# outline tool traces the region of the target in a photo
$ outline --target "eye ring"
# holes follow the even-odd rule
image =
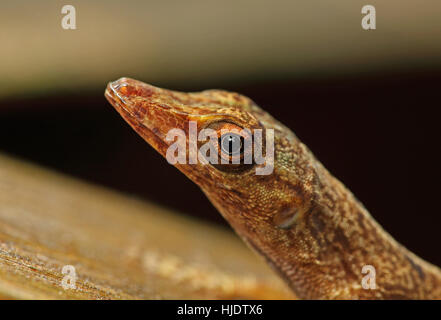
[[[251,134],[250,130],[245,129],[239,125],[229,121],[219,121],[210,123],[207,127],[217,132],[217,142],[218,160],[218,164],[210,164],[220,171],[234,173],[240,173],[250,170],[255,164],[252,154],[253,154],[253,148],[252,143],[247,144],[246,139],[250,139]],[[230,145],[228,140],[224,141],[226,147],[222,148],[222,138],[226,139],[233,134],[236,139],[236,141],[234,150],[229,149]],[[251,163],[245,162],[245,159],[251,159]],[[224,159],[228,162],[223,163]],[[235,151],[237,152],[230,152],[231,151]]]

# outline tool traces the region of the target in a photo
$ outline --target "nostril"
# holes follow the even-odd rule
[[[123,94],[127,94],[127,86],[125,85],[121,85],[119,89],[119,92]]]
[[[129,84],[121,82],[121,79],[110,83],[110,85],[109,85],[113,92],[121,98],[128,95],[129,94],[129,90],[128,85]]]
[[[148,98],[152,96],[155,90],[156,89],[152,86],[130,78],[123,77],[115,81],[110,82],[109,86],[115,93],[122,98],[126,98],[131,97],[131,98],[138,97]]]

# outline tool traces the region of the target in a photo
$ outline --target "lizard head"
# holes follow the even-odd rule
[[[255,221],[268,222],[274,228],[274,218],[279,226],[289,223],[306,200],[304,185],[306,172],[304,168],[292,166],[296,156],[308,152],[291,131],[285,127],[260,108],[250,99],[240,94],[218,90],[210,90],[192,93],[179,92],[158,88],[133,79],[123,78],[108,84],[105,95],[108,100],[141,137],[169,160],[170,152],[174,155],[175,151],[184,150],[184,157],[173,162],[175,166],[200,187],[222,214],[238,232],[256,229]],[[204,129],[210,129],[208,134],[202,135],[208,140],[195,142],[198,156],[203,144],[213,148],[207,153],[219,162],[202,161],[205,157],[188,160],[195,155],[192,145],[191,138],[199,140]],[[263,161],[256,161],[254,151],[261,147]],[[260,130],[262,139],[248,138]],[[303,184],[295,183],[300,179],[298,175],[302,175]],[[258,140],[258,143],[246,143]],[[230,163],[223,163],[225,159]],[[178,133],[183,135],[182,140]],[[213,132],[215,136],[211,139]]]

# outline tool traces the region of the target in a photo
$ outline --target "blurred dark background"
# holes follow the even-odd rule
[[[251,0],[214,2],[202,0],[176,1],[131,1],[124,4],[117,0],[76,1],[77,30],[63,30],[60,25],[62,4],[52,1],[18,1],[1,3],[0,18],[0,151],[91,182],[118,190],[130,195],[155,202],[192,216],[219,224],[227,225],[199,189],[148,146],[120,117],[103,96],[107,82],[125,76],[175,90],[194,91],[215,88],[237,91],[248,96],[293,130],[333,174],[348,186],[386,230],[411,250],[441,267],[441,218],[439,206],[441,189],[440,117],[441,65],[441,3],[437,0],[426,0],[423,5],[415,1],[369,1],[377,9],[377,29],[366,31],[361,28],[361,7],[367,3],[361,0],[342,0],[331,5],[327,0],[271,1]]]

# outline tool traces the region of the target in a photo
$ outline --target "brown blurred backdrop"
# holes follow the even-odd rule
[[[441,86],[441,4],[437,1],[368,1],[341,0],[331,5],[326,1],[212,1],[191,0],[187,1],[76,1],[71,3],[77,10],[77,30],[64,31],[60,26],[62,2],[52,1],[2,3],[0,13],[0,150],[86,180],[113,188],[216,223],[226,224],[198,188],[157,154],[130,129],[103,97],[106,82],[122,76],[130,76],[156,85],[184,91],[195,91],[212,88],[232,90],[247,95],[293,130],[311,149],[330,171],[350,188],[386,230],[407,247],[429,261],[441,266],[440,239],[441,215],[439,210],[441,169],[439,110]],[[377,30],[366,31],[361,28],[361,7],[367,3],[377,8]]]

